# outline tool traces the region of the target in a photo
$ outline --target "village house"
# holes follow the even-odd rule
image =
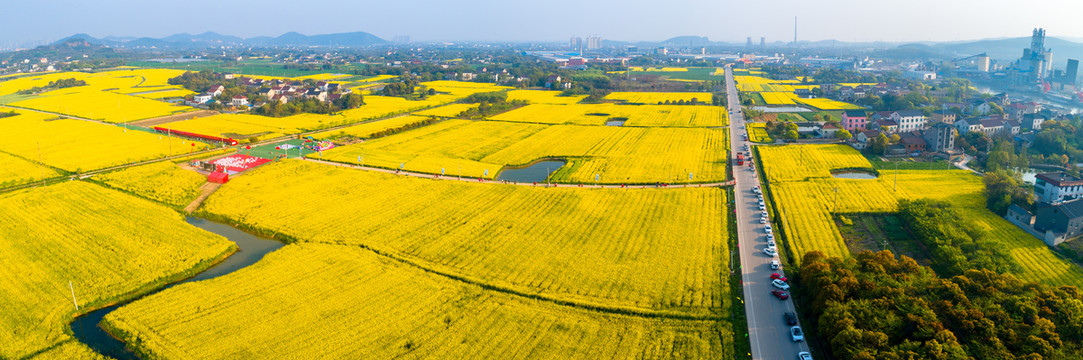
[[[866,113],[861,110],[847,110],[843,112],[841,124],[843,128],[852,133],[860,132],[866,129],[868,119]]]
[[[958,133],[965,134],[971,132],[982,132],[982,125],[980,121],[976,118],[971,118],[967,119],[963,119],[957,120],[954,124],[957,129]]]
[[[900,110],[892,113],[891,118],[897,122],[899,126],[899,131],[912,131],[921,129],[925,127],[927,120],[921,110]]]
[[[930,119],[934,122],[949,124],[953,124],[956,120],[956,115],[954,112],[945,110],[940,110],[932,112]]]
[[[240,95],[236,95],[238,96],[234,96],[231,100],[231,105],[236,106],[248,106],[249,104],[248,99],[246,96]]]
[[[1040,173],[1035,176],[1034,194],[1036,199],[1048,203],[1055,203],[1078,198],[1083,194],[1083,179],[1061,172],[1052,172],[1050,173]]]

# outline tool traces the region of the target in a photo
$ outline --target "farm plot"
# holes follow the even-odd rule
[[[1059,258],[1042,242],[986,209],[981,178],[963,170],[899,170],[896,183],[894,170],[874,180],[842,179],[830,177],[830,170],[837,168],[861,168],[872,169],[872,165],[852,148],[840,145],[816,146],[794,146],[758,148],[761,158],[770,180],[771,198],[783,214],[780,218],[785,245],[791,253],[799,255],[811,250],[819,250],[831,256],[848,256],[849,252],[832,217],[833,212],[844,213],[896,212],[898,199],[930,198],[950,202],[959,214],[988,233],[989,237],[1002,243],[1023,270],[1018,276],[1025,279],[1055,285],[1083,285],[1083,272],[1066,261]]]
[[[120,189],[153,200],[177,207],[182,207],[196,198],[199,194],[199,187],[206,182],[205,177],[194,171],[182,169],[171,161],[164,161],[155,163],[139,166],[95,176],[94,179],[114,188]]]
[[[728,125],[728,119],[725,108],[714,106],[639,105],[591,104],[556,105],[548,104],[534,104],[490,117],[491,120],[545,124],[603,125],[607,120],[614,119],[626,120],[623,126],[661,126],[684,127],[718,127]]]
[[[11,186],[20,185],[44,178],[50,178],[61,175],[61,174],[51,167],[44,167],[40,166],[35,162],[12,155],[4,152],[0,152],[0,188]],[[4,123],[0,120],[0,128]]]
[[[561,96],[562,93],[558,91],[538,90],[512,90],[508,92],[508,101],[514,101],[519,100],[528,102],[532,104],[572,104],[577,103],[588,96],[584,95],[570,96]]]
[[[639,311],[703,315],[716,314],[726,308],[729,288],[720,275],[727,271],[728,255],[724,217],[726,195],[720,188],[658,189],[617,189],[544,188],[422,179],[331,166],[298,160],[285,160],[262,167],[221,187],[205,204],[205,211],[302,241],[359,245],[429,270],[522,293],[577,303]],[[335,204],[335,211],[325,211],[327,204]],[[665,221],[657,221],[659,214],[665,214]],[[656,271],[662,265],[668,271]]]
[[[751,76],[735,75],[734,78],[737,83],[738,90],[744,92],[787,92],[792,93],[794,89],[790,82],[776,80],[755,76]]]
[[[463,112],[477,107],[479,104],[451,104],[443,106],[416,112],[413,115],[427,116],[448,117],[456,117]]]
[[[171,154],[178,155],[207,148],[206,144],[139,131],[81,120],[55,119],[55,116],[36,113],[25,113],[17,116],[0,119],[0,125],[6,131],[17,135],[0,143],[0,150],[27,159],[37,159],[39,155],[45,164],[68,171],[84,171],[164,157]]]
[[[711,104],[714,96],[710,93],[661,92],[612,92],[603,98],[607,100],[611,100],[622,101],[631,104],[654,104],[671,103],[675,104],[680,101],[687,102],[695,101],[701,103]]]
[[[0,297],[5,300],[0,312],[0,358],[17,359],[43,352],[42,356],[64,358],[89,358],[93,352],[70,337],[66,331],[74,315],[115,302],[194,273],[231,252],[234,245],[220,237],[188,225],[178,213],[152,202],[86,182],[73,181],[39,188],[0,194],[0,213],[4,213],[4,221],[0,221],[0,270]],[[81,309],[77,312],[72,301],[69,280]]]
[[[192,110],[191,107],[176,105],[144,98],[91,89],[81,89],[77,87],[51,92],[36,98],[21,101],[10,104],[12,106],[32,109],[61,114],[116,123],[120,123],[169,115]]]
[[[571,183],[593,183],[598,175],[601,183],[673,183],[721,181],[726,179],[726,129],[656,128],[557,125],[553,126],[487,121],[450,120],[388,137],[325,151],[322,159],[354,164],[363,160],[365,165],[435,174],[458,175],[473,177],[494,178],[499,170],[509,165],[524,165],[542,158],[566,158],[570,164],[553,173],[551,181]]]
[[[766,125],[763,123],[748,123],[746,126],[748,136],[750,141],[758,143],[770,143],[774,141],[772,139],[766,130]]]
[[[840,110],[861,109],[865,109],[862,107],[857,105],[825,98],[821,98],[803,99],[799,98],[794,101],[821,110]]]
[[[697,321],[656,319],[599,313],[491,291],[429,273],[352,246],[301,243],[288,246],[270,254],[256,264],[228,276],[180,285],[116,310],[105,318],[106,326],[155,358],[232,358],[237,357],[275,359],[323,357],[338,358],[403,358],[665,358],[678,354],[682,357],[713,359],[732,358],[732,333],[725,321]]]
[[[796,105],[795,100],[797,97],[793,93],[781,92],[762,92],[758,94],[760,94],[764,101],[768,105]]]
[[[337,140],[341,139],[345,140],[354,139],[365,139],[384,134],[389,134],[400,130],[418,126],[431,121],[435,118],[422,116],[408,115],[393,118],[375,121],[356,125],[340,129],[321,132],[311,135],[317,139],[324,140],[333,139]]]

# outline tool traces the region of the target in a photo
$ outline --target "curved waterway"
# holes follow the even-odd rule
[[[182,283],[205,280],[228,274],[255,263],[268,253],[284,246],[282,242],[256,236],[245,232],[225,224],[218,223],[200,218],[189,217],[185,220],[190,224],[207,231],[223,236],[237,245],[238,250],[223,261],[190,278],[168,285],[144,296],[148,296]],[[118,304],[97,310],[76,318],[71,324],[71,329],[77,339],[101,354],[120,360],[140,359],[135,353],[126,347],[125,343],[113,337],[101,328],[99,324],[105,315],[128,302]]]

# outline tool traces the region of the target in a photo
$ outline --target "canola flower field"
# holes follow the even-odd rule
[[[411,115],[407,115],[360,124],[340,129],[321,132],[312,135],[314,138],[322,140],[346,138],[350,137],[355,138],[367,139],[372,137],[376,134],[387,131],[416,125],[432,119],[432,117]]]
[[[412,113],[415,115],[426,116],[449,117],[447,118],[456,117],[463,112],[477,107],[477,104],[451,104]]]
[[[624,126],[709,127],[720,127],[728,125],[728,118],[725,108],[716,106],[640,105],[622,105],[603,103],[605,104],[573,104],[569,105],[537,104],[525,106],[508,112],[488,117],[492,120],[544,124],[604,125],[606,121],[612,118],[625,118]]]
[[[767,132],[766,129],[766,124],[762,123],[746,123],[748,137],[750,141],[758,143],[770,143],[774,141]]]
[[[220,237],[186,224],[182,216],[166,207],[129,195],[86,182],[72,181],[49,186],[0,194],[0,213],[4,213],[4,221],[0,221],[0,270],[0,298],[4,299],[0,319],[0,358],[16,359],[34,355],[46,358],[99,358],[97,354],[68,335],[68,326],[76,312],[68,282],[72,283],[81,313],[126,298],[191,274],[233,251],[233,244]]]
[[[865,109],[862,107],[857,105],[825,98],[821,98],[803,99],[799,98],[794,101],[820,110],[840,110],[861,109]]]
[[[532,104],[549,104],[564,105],[577,103],[588,96],[584,95],[570,96],[561,96],[562,93],[558,91],[540,90],[512,90],[508,92],[508,101],[526,101]]]
[[[601,183],[674,183],[724,181],[727,177],[726,170],[727,129],[589,126],[559,125],[553,126],[492,121],[449,120],[440,123],[359,144],[335,148],[310,157],[352,164],[363,162],[365,166],[371,166],[453,176],[495,178],[499,170],[506,166],[525,165],[541,158],[567,158],[570,163],[552,174],[551,181],[570,183],[593,183],[598,173]]]
[[[362,246],[431,271],[516,292],[580,304],[633,311],[711,317],[728,308],[729,290],[722,274],[728,272],[727,232],[724,221],[727,198],[722,188],[661,189],[602,189],[548,188],[421,179],[325,165],[299,160],[284,160],[264,166],[223,186],[203,204],[206,212],[301,241]],[[336,204],[334,211],[323,210],[327,204]],[[666,214],[665,221],[657,221],[658,214]],[[663,265],[668,271],[656,271]]]
[[[771,200],[778,208],[784,234],[783,245],[793,254],[802,254],[811,250],[819,250],[830,256],[848,256],[849,252],[833,220],[832,213],[895,212],[898,199],[930,198],[950,202],[962,216],[987,231],[990,237],[1003,243],[1017,263],[1023,267],[1020,278],[1055,285],[1083,285],[1083,271],[1056,256],[1044,243],[986,209],[981,178],[963,170],[898,170],[898,189],[894,189],[895,171],[884,171],[874,180],[832,178],[830,171],[834,169],[872,168],[871,164],[853,148],[842,145],[791,145],[782,147],[759,147],[758,151],[769,183]],[[837,206],[835,210],[835,189],[838,189]]]
[[[41,166],[36,162],[25,159],[0,151],[0,188],[11,186],[19,185],[35,181],[39,181],[43,178],[51,178],[62,174],[51,167],[45,166]]]
[[[231,275],[201,282],[184,284],[123,307],[105,317],[105,325],[156,358],[221,358],[244,357],[275,359],[305,357],[360,358],[418,357],[423,358],[664,358],[676,354],[693,358],[718,359],[732,357],[732,336],[726,322],[643,318],[587,311],[488,290],[423,271],[355,246],[304,243],[291,245],[274,252],[256,264]],[[209,298],[218,305],[206,306]]]
[[[164,161],[155,163],[133,167],[96,176],[93,178],[111,187],[123,190],[140,196],[176,207],[183,207],[199,196],[199,187],[206,182],[205,177],[194,171],[182,169],[176,164],[170,161]]]
[[[39,146],[42,162],[47,165],[72,172],[98,169],[118,165],[164,157],[171,154],[178,155],[207,148],[207,144],[134,130],[127,130],[121,127],[80,120],[56,119],[56,116],[37,113],[24,112],[19,115],[0,119],[3,129],[20,136],[11,137],[0,143],[0,150],[27,159],[37,160],[39,156]]]
[[[796,105],[795,99],[798,97],[794,93],[790,92],[762,92],[758,94],[760,94],[764,100],[767,105]]]
[[[657,104],[667,102],[675,103],[679,101],[689,102],[694,100],[700,103],[712,104],[713,99],[713,95],[709,93],[673,92],[612,92],[603,98],[609,100],[622,101],[629,104]]]
[[[87,85],[49,91],[8,105],[60,114],[109,122],[120,123],[168,115],[190,111],[190,107],[175,105],[140,96],[128,94],[152,91],[166,91],[174,95],[189,92],[178,86],[168,85],[167,80],[184,72],[173,70],[158,70],[120,70],[96,73],[66,72],[16,78],[0,82],[0,96],[13,94],[19,91],[47,85],[51,81],[73,78],[87,82]]]

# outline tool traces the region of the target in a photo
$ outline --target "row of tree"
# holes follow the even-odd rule
[[[283,117],[301,113],[332,114],[344,110],[358,108],[364,104],[362,95],[353,93],[343,95],[334,101],[321,101],[315,98],[299,98],[284,104],[274,101],[269,102],[252,110],[254,114],[273,117]]]
[[[88,85],[84,80],[80,80],[73,78],[67,78],[65,79],[59,79],[48,83],[47,85],[35,87],[18,91],[17,94],[25,95],[41,93],[42,92],[60,89]]]

